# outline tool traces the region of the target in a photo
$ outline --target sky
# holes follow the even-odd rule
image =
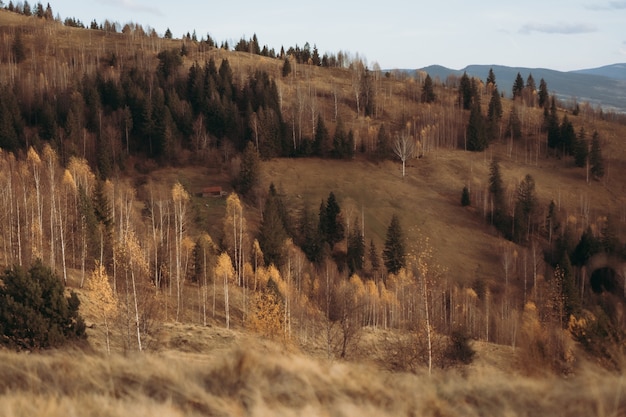
[[[208,33],[219,43],[227,40],[232,47],[242,37],[249,39],[256,33],[261,46],[266,45],[279,51],[281,47],[316,45],[320,53],[346,51],[364,58],[370,68],[376,63],[383,69],[414,69],[436,64],[459,70],[471,64],[502,65],[535,68],[547,68],[564,71],[592,68],[626,61],[626,0],[482,0],[478,2],[467,0],[432,0],[428,2],[412,0],[359,1],[321,0],[311,1],[247,0],[241,1],[215,0],[50,0],[55,16],[79,18],[86,26],[94,19],[99,22],[108,19],[123,24],[131,22],[153,28],[162,36],[168,27],[177,39],[195,30],[199,39]]]

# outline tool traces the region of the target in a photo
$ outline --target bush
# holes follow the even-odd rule
[[[60,280],[50,268],[44,266],[41,261],[37,261],[29,270],[18,266],[8,269],[0,276],[0,344],[19,350],[25,350],[52,348],[60,346],[70,340],[77,340],[85,337],[85,324],[78,312],[80,301],[74,292],[65,297],[64,288]]]
[[[476,352],[474,350],[470,345],[470,341],[471,339],[467,332],[463,330],[454,330],[450,337],[449,343],[444,353],[444,357],[449,367],[458,363],[467,365],[472,363]]]

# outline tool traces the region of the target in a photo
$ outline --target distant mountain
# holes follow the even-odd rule
[[[621,80],[626,80],[626,63],[619,63],[596,68],[573,71],[572,72],[576,73],[603,76],[614,79]]]
[[[563,100],[576,100],[580,102],[588,102],[595,106],[599,105],[608,110],[626,113],[626,64],[615,64],[599,68],[566,72],[540,68],[511,67],[496,65],[472,65],[460,70],[456,70],[437,65],[421,68],[420,71],[425,71],[434,79],[444,82],[449,75],[462,76],[464,71],[470,76],[486,80],[490,68],[493,69],[499,90],[510,98],[513,82],[519,72],[526,83],[529,74],[533,75],[537,88],[542,77],[546,82],[550,93]]]

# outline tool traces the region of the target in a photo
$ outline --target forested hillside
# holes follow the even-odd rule
[[[626,295],[624,272],[626,125],[623,115],[607,113],[583,103],[570,107],[550,96],[547,82],[518,74],[513,82],[512,99],[504,98],[493,70],[476,79],[464,74],[438,83],[427,73],[385,72],[350,52],[320,53],[309,45],[275,48],[262,47],[255,36],[231,46],[196,34],[177,39],[146,31],[139,25],[94,22],[87,28],[72,17],[61,22],[37,4],[34,14],[12,4],[0,13],[0,188],[0,261],[6,266],[30,266],[39,258],[80,294],[84,309],[107,351],[154,350],[160,325],[171,322],[239,328],[296,346],[318,343],[329,357],[361,357],[360,340],[364,328],[398,332],[380,363],[393,370],[440,369],[472,361],[471,339],[518,347],[523,368],[573,372],[579,359],[588,355],[610,369],[622,369],[626,330],[622,312]]]

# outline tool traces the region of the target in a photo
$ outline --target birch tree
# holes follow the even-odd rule
[[[180,314],[182,298],[181,299],[183,280],[184,282],[183,259],[183,243],[185,231],[185,226],[187,211],[187,206],[190,199],[189,195],[181,184],[178,182],[172,187],[172,197],[174,210],[175,230],[175,249],[176,271],[177,303],[176,318],[177,322]]]
[[[228,253],[224,252],[219,256],[215,270],[215,277],[222,280],[224,289],[225,323],[227,329],[231,328],[230,327],[229,297],[229,284],[230,280],[234,277],[234,271],[231,259]]]
[[[106,344],[107,353],[110,354],[110,337],[109,324],[110,320],[114,318],[117,313],[117,302],[109,282],[109,278],[106,272],[105,267],[96,260],[95,267],[86,285],[86,289],[89,293],[89,297],[97,309],[100,316],[104,323],[105,328]]]
[[[402,176],[404,179],[405,175],[406,161],[413,156],[416,147],[414,139],[406,133],[404,131],[403,133],[396,135],[393,145],[393,151],[396,156],[401,160],[402,164]]]

